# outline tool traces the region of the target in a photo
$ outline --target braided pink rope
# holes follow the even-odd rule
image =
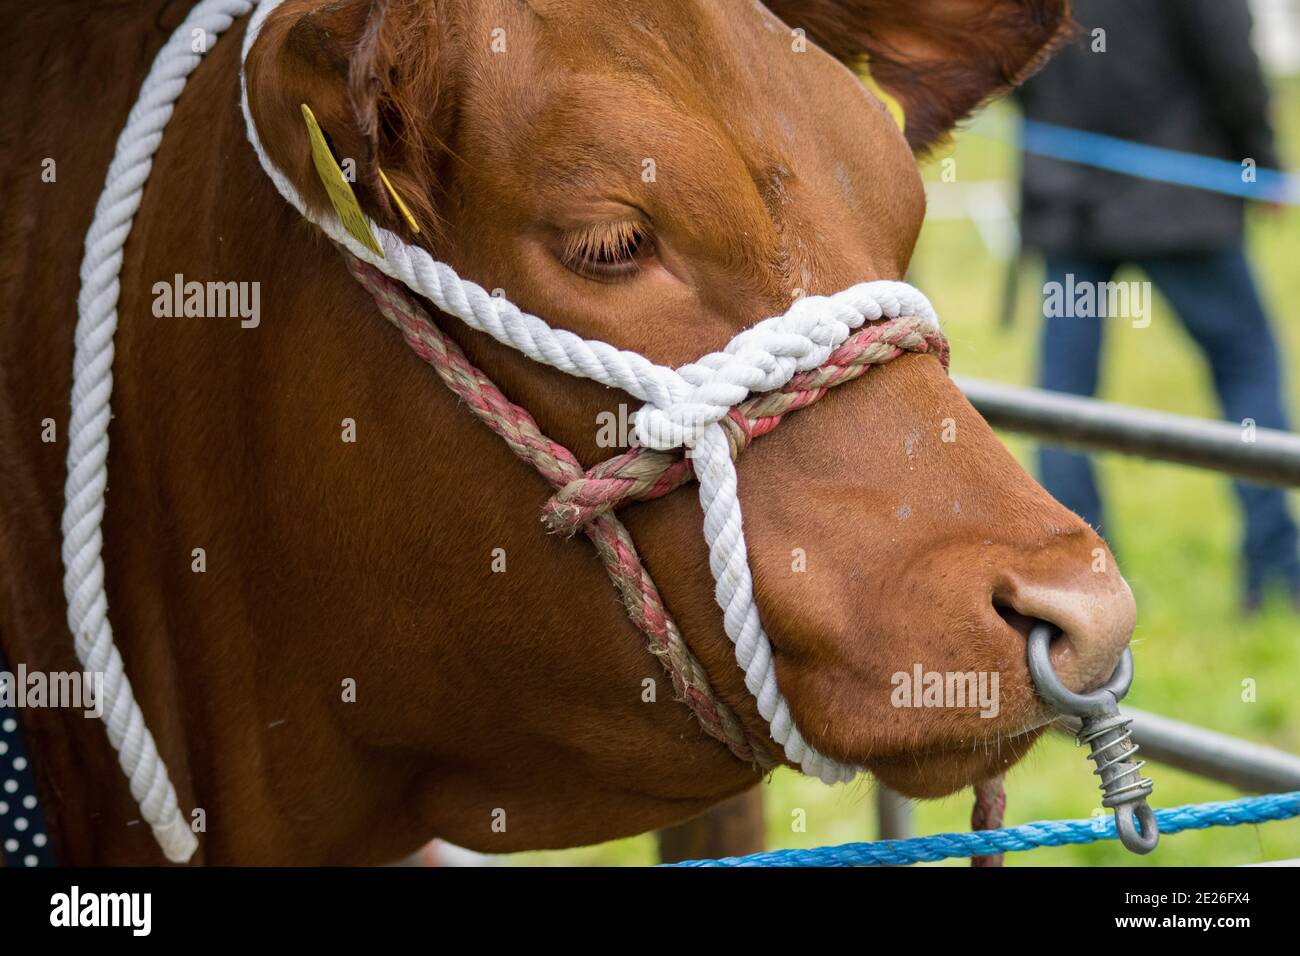
[[[510,402],[482,372],[472,365],[457,344],[436,327],[425,309],[404,286],[344,251],[349,270],[372,295],[382,314],[393,323],[416,354],[432,367],[446,385],[523,460],[533,465],[552,486],[558,489],[583,476],[583,469],[568,449],[544,436],[528,411]],[[640,557],[626,527],[610,512],[597,517],[585,527],[635,626],[647,636],[651,652],[658,657],[670,676],[677,696],[688,704],[706,733],[725,744],[737,758],[769,771],[779,762],[767,740],[751,736],[734,712],[714,694],[705,669],[689,650]]]
[[[631,618],[669,674],[678,697],[688,704],[706,733],[725,744],[740,759],[768,770],[780,763],[769,739],[751,735],[733,711],[715,695],[704,669],[688,648],[642,561],[626,528],[613,512],[620,503],[660,497],[692,478],[691,462],[681,451],[663,452],[637,447],[585,472],[571,451],[544,435],[531,415],[508,399],[433,322],[428,313],[406,287],[344,250],[343,255],[352,274],[371,294],[382,314],[399,329],[408,344],[481,421],[498,434],[518,457],[532,465],[558,492],[544,508],[544,519],[551,528],[572,534],[581,528],[592,541]],[[835,351],[825,365],[795,377],[781,390],[756,395],[733,410],[724,423],[734,458],[757,437],[773,429],[787,413],[817,401],[831,387],[859,377],[873,365],[888,362],[905,351],[936,352],[947,366],[948,351],[945,339],[908,317],[864,327]]]

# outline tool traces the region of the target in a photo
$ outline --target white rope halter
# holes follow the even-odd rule
[[[800,298],[784,315],[768,318],[736,336],[725,348],[678,369],[656,364],[644,356],[559,329],[488,292],[393,233],[370,223],[385,254],[378,256],[351,237],[333,215],[311,215],[293,184],[267,157],[249,111],[246,80],[241,69],[241,100],[249,138],[262,166],[284,199],[339,245],[467,324],[543,364],[619,389],[646,403],[635,416],[636,435],[642,444],[659,449],[692,448],[716,597],[748,688],[787,759],[829,784],[850,779],[861,770],[820,754],[804,740],[778,687],[771,643],[762,626],[753,593],[734,464],[720,420],[751,393],[781,388],[798,372],[816,368],[864,322],[907,315],[920,318],[937,331],[939,325],[929,301],[914,287],[897,281],[866,281],[829,297]],[[178,808],[175,793],[125,677],[106,616],[100,524],[104,510],[111,369],[122,251],[161,135],[188,77],[202,57],[190,51],[192,31],[202,29],[214,41],[233,21],[255,7],[240,58],[245,61],[267,17],[283,0],[202,0],[172,36],[154,62],[120,138],[86,243],[77,331],[64,529],[65,592],[79,656],[88,669],[105,671],[107,730],[143,812],[169,859],[187,861],[197,845]]]

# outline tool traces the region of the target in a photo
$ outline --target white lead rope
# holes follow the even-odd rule
[[[197,849],[197,840],[178,805],[175,790],[126,677],[107,616],[101,524],[105,508],[112,368],[123,249],[132,226],[162,133],[188,77],[204,55],[194,51],[196,36],[207,50],[236,19],[250,12],[255,0],[202,0],[158,52],[118,141],[86,240],[80,275],[64,510],[62,519],[64,579],[69,624],[79,659],[87,671],[104,673],[104,720],[108,736],[130,783],[130,790],[168,860],[186,863]]]
[[[647,403],[636,415],[636,433],[642,444],[661,449],[692,447],[718,604],[748,687],[788,759],[828,783],[849,780],[861,770],[818,753],[804,740],[777,685],[771,644],[758,616],[744,536],[735,467],[719,420],[751,393],[778,389],[799,372],[816,368],[864,322],[906,314],[921,317],[937,330],[939,324],[926,297],[905,282],[865,282],[831,296],[802,298],[783,315],[769,318],[736,336],[725,348],[680,369],[659,365],[643,356],[557,329],[460,276],[422,249],[371,223],[385,255],[377,256],[350,236],[333,216],[311,216],[293,184],[269,161],[252,120],[242,68],[241,99],[249,139],[264,169],[285,200],[340,245],[452,315],[540,363],[617,388]],[[191,49],[199,29],[208,50],[235,19],[254,9],[244,42],[241,64],[279,0],[201,0],[158,54],[122,133],[86,241],[76,336],[63,546],[68,618],[84,667],[105,671],[106,726],[131,788],[168,859],[183,863],[193,854],[197,842],[177,805],[176,795],[124,673],[106,616],[101,525],[104,508],[114,333],[122,253],[157,148],[175,102],[202,56]]]

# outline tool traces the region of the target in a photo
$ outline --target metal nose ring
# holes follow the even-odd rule
[[[1094,774],[1099,776],[1104,806],[1114,810],[1117,834],[1125,847],[1134,853],[1145,854],[1154,849],[1159,839],[1158,825],[1146,799],[1153,790],[1153,782],[1139,774],[1146,761],[1133,760],[1139,748],[1131,741],[1129,726],[1133,719],[1120,714],[1118,703],[1128,692],[1134,675],[1132,652],[1126,647],[1113,674],[1101,688],[1082,694],[1070,690],[1061,681],[1050,661],[1050,644],[1054,630],[1049,624],[1039,624],[1031,630],[1028,640],[1028,664],[1031,677],[1039,696],[1060,713],[1081,718],[1082,724],[1075,742],[1090,745],[1089,758],[1097,765]]]

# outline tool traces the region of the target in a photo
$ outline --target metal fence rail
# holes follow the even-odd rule
[[[1042,390],[960,377],[953,378],[974,406],[992,425],[1027,434],[1047,442],[1086,449],[1112,451],[1210,469],[1255,482],[1300,487],[1300,435],[1261,427],[1249,430],[1238,424],[1159,412]]]

